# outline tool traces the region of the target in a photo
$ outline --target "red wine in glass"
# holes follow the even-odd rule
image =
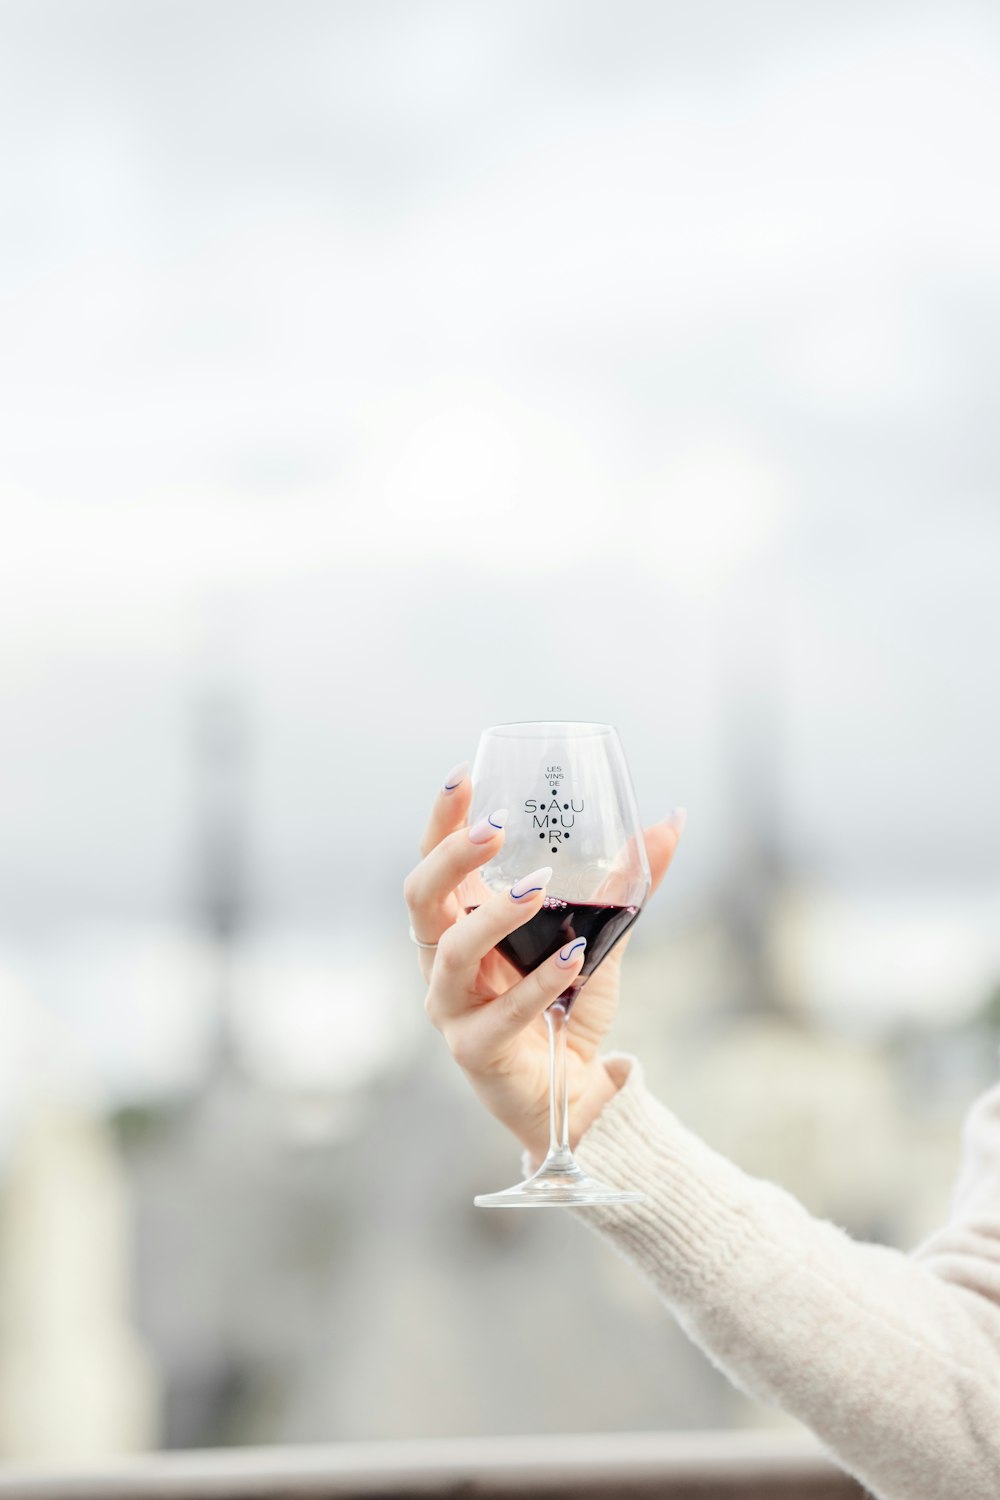
[[[500,942],[496,947],[522,975],[526,975],[555,954],[581,938],[586,939],[584,964],[576,979],[558,998],[567,1013],[586,981],[638,917],[639,907],[566,901],[550,896],[535,917]]]

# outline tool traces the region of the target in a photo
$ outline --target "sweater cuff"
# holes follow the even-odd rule
[[[618,1053],[603,1060],[619,1089],[580,1140],[574,1155],[582,1170],[615,1188],[646,1194],[642,1203],[579,1207],[573,1210],[610,1239],[665,1289],[680,1292],[713,1282],[758,1232],[748,1192],[751,1182],[740,1169],[706,1145],[648,1092],[638,1060]]]

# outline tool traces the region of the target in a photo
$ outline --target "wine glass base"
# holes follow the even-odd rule
[[[474,1199],[475,1206],[487,1208],[535,1208],[608,1205],[644,1202],[645,1194],[619,1190],[585,1174],[580,1169],[552,1171],[544,1167],[534,1176],[508,1189],[494,1193],[477,1195]]]

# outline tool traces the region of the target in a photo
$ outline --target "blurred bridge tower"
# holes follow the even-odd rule
[[[723,728],[730,795],[730,842],[732,851],[717,904],[729,939],[735,947],[740,983],[731,1003],[743,1014],[787,1012],[771,971],[771,930],[779,901],[792,875],[783,842],[783,785],[787,753],[784,723],[784,637],[780,605],[773,594],[763,597],[763,589],[743,583],[723,648],[722,674],[725,709]]]
[[[204,693],[195,707],[195,920],[210,944],[213,957],[212,991],[206,999],[218,1023],[211,1071],[231,1071],[234,1064],[232,1018],[236,982],[235,955],[248,923],[249,815],[250,732],[246,713],[233,689],[218,687]]]

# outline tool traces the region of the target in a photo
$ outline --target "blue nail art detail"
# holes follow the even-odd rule
[[[571,962],[579,949],[586,946],[586,938],[580,938],[559,952],[559,957],[560,961],[567,964]]]
[[[469,769],[469,762],[463,761],[452,767],[447,774],[442,790],[449,795],[466,781]]]
[[[509,894],[512,900],[519,902],[543,890],[552,876],[552,867],[544,866],[524,875],[510,887]],[[537,884],[528,888],[525,883],[531,880],[537,880]]]
[[[503,823],[494,823],[492,815],[488,815],[487,821],[491,826],[499,831],[503,831]]]

